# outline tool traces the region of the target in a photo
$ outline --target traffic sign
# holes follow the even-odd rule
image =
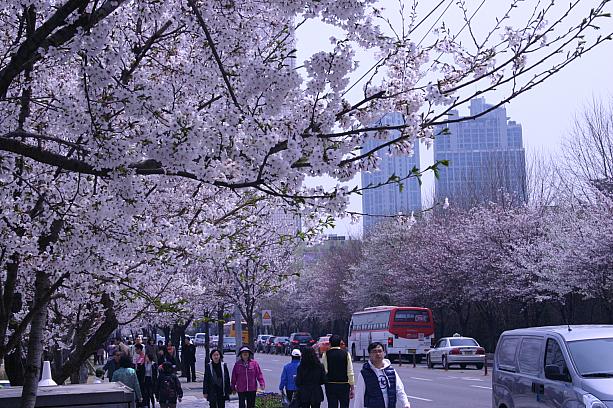
[[[262,325],[265,326],[272,326],[272,314],[271,310],[263,310],[262,313]]]

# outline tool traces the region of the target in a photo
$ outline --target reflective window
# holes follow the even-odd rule
[[[524,338],[521,344],[518,357],[519,368],[520,372],[528,374],[537,375],[540,369],[541,354],[543,339],[539,338]]]
[[[497,351],[498,357],[498,364],[502,365],[515,367],[515,354],[520,342],[520,337],[505,337],[499,347],[499,350]]]
[[[553,339],[548,339],[547,344],[545,358],[545,366],[549,365],[553,365],[558,366],[559,372],[563,374],[567,374],[568,370],[566,362],[562,351],[557,341]]]

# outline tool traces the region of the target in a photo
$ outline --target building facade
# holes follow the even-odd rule
[[[378,222],[382,221],[387,216],[400,213],[409,214],[413,211],[421,211],[422,205],[421,188],[416,178],[412,177],[401,182],[402,188],[398,183],[393,183],[376,188],[363,191],[362,199],[363,227],[365,232]],[[420,168],[420,162],[419,145],[416,144],[413,155],[392,156],[388,154],[386,149],[381,149],[376,153],[381,160],[379,169],[371,172],[361,172],[362,187],[375,186],[384,183],[394,175],[402,178],[409,174],[414,167]],[[380,123],[384,125],[398,125],[403,123],[402,115],[398,113],[390,113],[381,119]],[[370,151],[385,142],[372,137],[367,140],[362,148],[362,152]],[[398,137],[398,132],[391,132],[390,138]]]
[[[496,202],[509,201],[513,204],[523,203],[527,200],[526,185],[526,171],[525,152],[522,141],[522,126],[508,119],[505,107],[498,107],[478,117],[448,124],[435,129],[434,160],[449,160],[449,167],[440,166],[440,177],[435,182],[436,199],[440,202],[448,197],[451,204],[458,207],[469,208],[484,202]],[[470,118],[479,115],[491,108],[483,98],[476,98],[470,101]],[[449,119],[462,119],[456,111],[450,111]]]

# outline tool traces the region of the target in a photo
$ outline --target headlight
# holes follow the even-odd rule
[[[586,408],[607,408],[607,406],[601,401],[597,398],[591,394],[586,394],[584,395],[583,396],[583,402]]]

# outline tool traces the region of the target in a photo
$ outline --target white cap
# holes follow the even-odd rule
[[[301,357],[301,351],[298,349],[293,349],[291,353],[291,356],[294,357]]]

